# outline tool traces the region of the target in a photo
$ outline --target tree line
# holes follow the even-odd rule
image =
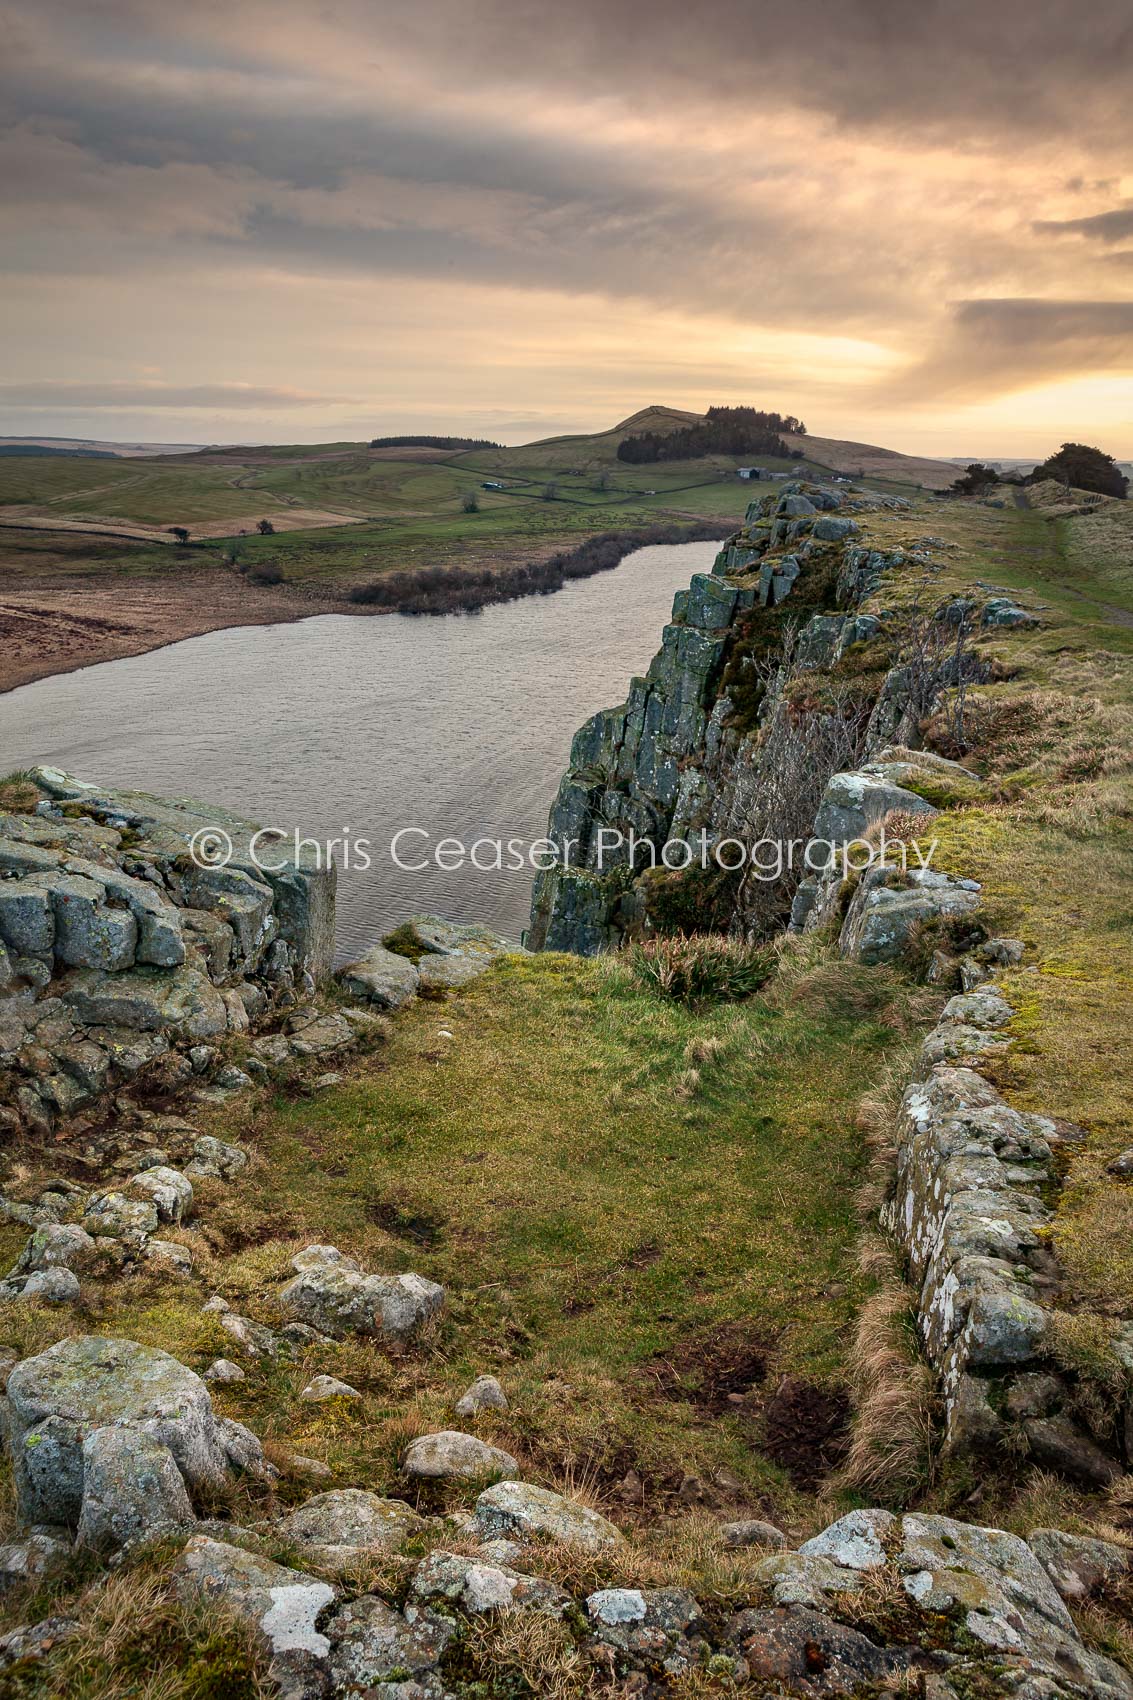
[[[373,438],[369,444],[370,449],[389,448],[434,448],[448,450],[499,450],[505,446],[492,440],[453,436],[425,435],[402,435]]]
[[[791,451],[782,434],[805,435],[805,425],[796,418],[746,407],[713,406],[707,409],[704,420],[697,424],[665,433],[645,432],[625,438],[617,449],[617,459],[633,464],[700,458],[711,454],[789,457]]]

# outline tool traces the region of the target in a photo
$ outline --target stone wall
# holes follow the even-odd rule
[[[941,942],[925,968],[929,980],[956,991],[927,1037],[901,1102],[894,1131],[895,1173],[880,1222],[898,1249],[910,1285],[924,1354],[940,1377],[946,1447],[957,1453],[1005,1448],[1091,1487],[1108,1486],[1133,1463],[1133,1397],[1081,1398],[1078,1376],[1060,1368],[1057,1347],[1060,1271],[1051,1243],[1052,1203],[1060,1184],[1059,1147],[1072,1146],[1085,1135],[1055,1115],[1023,1112],[1007,1103],[981,1070],[1010,1049],[1013,1008],[993,976],[1007,968],[1029,968],[1022,940],[990,937],[980,918],[980,884],[939,871],[880,865],[846,879],[838,867],[809,881],[796,896],[792,923],[797,931],[836,926],[839,954],[864,964],[908,964],[911,950],[924,959],[924,929],[935,930]],[[978,785],[974,775],[924,751],[894,750],[856,774],[837,774],[830,780],[815,822],[816,840],[845,844],[891,810],[922,812],[930,834],[932,809],[899,782],[951,771]],[[1110,1386],[1117,1389],[1133,1375],[1133,1322],[1113,1319]]]
[[[332,968],[336,870],[293,856],[287,843],[262,843],[260,866],[251,851],[257,826],[217,807],[130,791],[111,791],[43,767],[33,774],[43,796],[34,813],[0,814],[0,1125],[48,1132],[61,1120],[95,1105],[103,1095],[149,1068],[184,1069],[186,1054],[311,995]],[[203,832],[232,851],[225,866],[197,866],[190,847]]]

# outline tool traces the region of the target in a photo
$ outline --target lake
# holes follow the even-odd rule
[[[613,569],[549,594],[489,607],[478,613],[430,617],[329,615],[278,625],[233,628],[35,683],[0,697],[0,773],[37,763],[56,765],[84,779],[217,802],[253,820],[325,841],[349,837],[350,851],[339,853],[338,949],[341,961],[357,955],[400,919],[422,910],[486,924],[517,941],[527,921],[532,868],[494,867],[494,841],[518,840],[524,851],[542,836],[575,729],[594,711],[623,700],[631,675],[643,671],[658,646],[674,593],[711,566],[718,544],[701,542],[643,547]],[[463,867],[437,865],[433,854],[443,838],[457,838],[467,854]],[[482,869],[467,861],[476,840],[490,840],[475,853]]]

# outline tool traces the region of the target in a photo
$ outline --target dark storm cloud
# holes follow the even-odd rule
[[[1071,375],[1126,370],[1133,364],[1133,301],[1046,301],[1002,299],[958,303],[942,340],[893,387],[895,393],[925,397],[968,397],[1036,385]]]
[[[1077,235],[1112,244],[1133,236],[1133,204],[1099,214],[1068,220],[1046,220],[1036,221],[1034,227],[1037,232],[1057,234]]]

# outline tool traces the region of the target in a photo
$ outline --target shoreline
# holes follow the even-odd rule
[[[421,612],[410,605],[352,601],[349,586],[336,587],[336,594],[319,593],[314,586],[255,587],[235,574],[205,572],[172,585],[145,575],[87,579],[74,574],[24,578],[13,589],[0,588],[0,699],[24,686],[108,662],[150,653],[190,638],[239,627],[279,624],[327,614],[372,618],[387,614]],[[522,550],[522,560],[495,557],[503,594],[486,596],[485,605],[549,592],[537,586],[504,592],[503,586],[530,565],[545,561],[562,546]],[[458,606],[429,615],[475,611]],[[449,563],[455,580],[463,563]],[[643,537],[640,547],[651,547],[651,539]]]

